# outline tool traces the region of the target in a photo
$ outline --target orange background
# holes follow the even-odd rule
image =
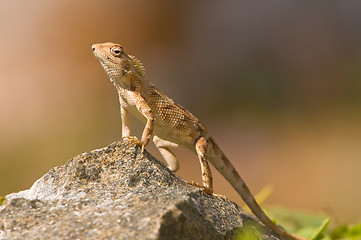
[[[110,41],[122,44],[126,52],[135,55],[142,60],[147,70],[146,77],[162,91],[195,114],[203,122],[242,175],[255,194],[270,182],[274,187],[274,192],[266,204],[280,205],[329,214],[336,223],[360,220],[361,203],[361,123],[361,3],[356,1],[303,2],[275,1],[119,1],[71,0],[57,1],[36,0],[32,1],[8,1],[1,3],[0,14],[0,196],[28,188],[52,167],[65,164],[68,159],[83,152],[102,147],[120,139],[121,129],[117,93],[91,51],[91,44]],[[181,164],[179,175],[188,180],[200,181],[200,169],[195,155],[180,149],[177,154]],[[241,204],[240,199],[222,177],[215,173],[215,191]],[[136,135],[141,133],[142,125],[135,123]],[[158,156],[156,149],[151,145],[146,149]]]

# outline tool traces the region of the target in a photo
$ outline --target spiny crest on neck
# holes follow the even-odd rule
[[[145,69],[142,62],[136,58],[136,57],[132,55],[128,55],[130,58],[133,64],[134,64],[135,70],[139,76],[144,77],[145,73]]]

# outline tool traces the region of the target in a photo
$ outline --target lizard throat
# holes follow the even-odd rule
[[[105,70],[108,75],[110,80],[117,89],[120,88],[125,88],[125,87],[122,80],[123,79],[125,74],[124,73],[122,69],[115,68],[105,64],[102,64]]]

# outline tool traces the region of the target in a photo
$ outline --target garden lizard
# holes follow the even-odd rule
[[[262,222],[271,230],[282,238],[289,240],[300,239],[300,238],[287,232],[282,228],[274,223],[264,212],[258,204],[247,186],[234,167],[209,134],[203,124],[192,114],[181,106],[176,103],[170,98],[158,91],[156,87],[144,77],[145,70],[141,62],[133,56],[126,54],[119,44],[109,43],[95,44],[92,47],[93,53],[100,62],[117,90],[119,96],[121,117],[122,121],[122,137],[141,145],[143,150],[150,140],[151,136],[154,135],[153,141],[166,161],[169,168],[175,172],[179,168],[179,164],[170,148],[183,147],[187,148],[196,153],[200,162],[202,174],[203,187],[204,193],[213,194],[212,177],[208,161],[219,171],[238,193],[256,216]],[[146,124],[140,140],[130,135],[129,117],[129,113],[133,114],[142,122]]]

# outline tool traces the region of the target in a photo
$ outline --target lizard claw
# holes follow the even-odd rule
[[[189,182],[186,183],[188,184],[195,187],[202,189],[203,191],[204,192],[209,195],[213,195],[213,189],[203,186],[202,186],[197,183],[193,181]]]
[[[143,142],[137,139],[137,137],[133,136],[126,136],[128,137],[123,137],[122,142],[123,144],[127,144],[126,150],[127,149],[134,145],[137,145],[141,146],[141,153],[145,152],[144,151],[145,146]]]

